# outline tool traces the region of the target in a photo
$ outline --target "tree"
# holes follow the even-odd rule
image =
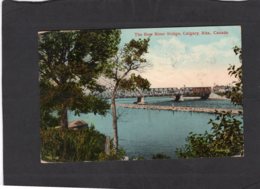
[[[198,134],[190,133],[186,140],[187,144],[182,148],[177,148],[176,153],[178,157],[186,158],[195,157],[220,157],[227,156],[244,155],[244,147],[243,126],[241,121],[236,116],[232,115],[232,112],[227,112],[223,111],[221,112],[216,112],[216,117],[214,121],[210,120],[209,122],[212,126],[211,133],[206,132],[203,134]],[[232,100],[230,101],[236,105],[244,105],[242,100],[243,96],[242,89],[242,64],[241,66],[237,67],[235,65],[231,65],[228,69],[228,75],[233,76],[238,80],[235,81],[231,91],[226,96]],[[238,47],[236,45],[233,49],[236,55],[238,55],[240,62],[242,63],[242,50]],[[238,114],[242,116],[242,111]]]
[[[176,153],[178,157],[188,158],[193,157],[222,157],[227,156],[242,155],[243,153],[244,140],[243,135],[243,129],[241,126],[242,122],[234,115],[230,112],[216,112],[216,120],[210,120],[209,122],[212,126],[211,133],[206,132],[203,134],[197,134],[191,133],[186,140],[188,144],[187,143],[183,149],[176,149]]]
[[[242,90],[243,86],[242,82],[242,49],[236,46],[233,49],[235,54],[238,56],[241,63],[241,64],[239,67],[235,67],[235,65],[230,65],[230,67],[228,69],[229,72],[228,72],[230,76],[233,76],[238,80],[234,82],[234,86],[232,87],[232,91],[227,94],[227,97],[230,98],[232,102],[236,105],[243,105],[243,100],[242,102],[243,96],[243,92]]]
[[[92,112],[104,115],[109,107],[108,103],[103,99],[93,94],[104,91],[104,87],[99,84],[97,80],[103,71],[108,59],[112,57],[117,53],[120,40],[120,30],[102,30],[94,31],[89,30],[87,31],[58,31],[46,32],[39,34],[39,49],[40,81],[40,93],[41,113],[44,113],[45,117],[49,117],[53,112],[57,112],[60,121],[60,125],[64,128],[68,128],[68,118],[67,114],[68,110],[75,111],[75,114]]]
[[[108,64],[105,76],[112,80],[111,93],[111,101],[112,123],[114,136],[113,140],[113,144],[116,151],[118,150],[118,127],[117,123],[118,119],[116,105],[116,101],[117,93],[119,89],[129,90],[133,91],[134,90],[139,90],[149,89],[150,83],[139,75],[137,77],[133,72],[138,71],[143,68],[147,65],[147,60],[143,57],[148,51],[148,47],[149,39],[137,40],[132,39],[129,43],[124,45],[123,49],[119,50],[119,51],[115,57],[111,59],[110,63]],[[129,78],[128,76],[132,73]]]
[[[140,96],[142,96],[142,91],[145,90],[149,90],[151,85],[149,81],[148,80],[144,78],[139,75],[135,76],[137,75],[134,73],[132,73],[128,79],[122,79],[119,85],[119,89],[121,89],[125,91],[134,91],[138,93],[139,93]]]

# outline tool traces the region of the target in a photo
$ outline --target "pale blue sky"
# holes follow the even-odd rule
[[[132,29],[123,29],[121,37],[121,47],[132,39],[147,38],[147,36],[137,36],[136,33],[142,34],[146,33],[150,33],[154,34],[150,38],[148,54],[146,54],[146,58],[152,66],[141,73],[142,76],[147,78],[151,83],[153,87],[180,87],[184,85],[189,86],[212,86],[215,84],[230,84],[235,79],[228,76],[227,69],[230,64],[240,65],[238,58],[234,53],[232,49],[235,46],[241,46],[241,26],[212,26],[210,27],[186,27],[164,28]],[[198,32],[200,35],[184,35],[188,32]],[[165,36],[154,36],[155,32],[165,33]],[[167,35],[168,32],[181,33],[177,36]],[[213,32],[226,32],[226,34],[220,35]],[[210,35],[202,35],[202,32],[210,32]]]

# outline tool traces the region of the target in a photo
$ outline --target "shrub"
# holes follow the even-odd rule
[[[144,160],[146,159],[142,156],[133,156],[129,159],[134,161],[137,160]]]
[[[99,160],[123,160],[126,155],[126,152],[122,149],[120,147],[117,151],[117,153],[115,149],[111,149],[111,150],[109,155],[104,152],[102,152],[99,156]],[[112,144],[112,139],[111,141],[111,146]]]
[[[154,155],[153,154],[152,159],[170,159],[170,157],[162,153],[158,153]]]
[[[55,127],[59,125],[59,121],[58,117],[55,116],[55,113],[50,113],[50,111],[45,109],[41,107],[40,112],[40,127],[44,129],[44,128],[51,127]]]
[[[51,128],[41,129],[40,136],[41,134],[41,159],[48,161],[60,161],[64,162],[71,161],[92,161],[99,160],[99,156],[104,152],[106,136],[102,134],[95,130],[93,126],[91,127],[78,130],[60,129]]]
[[[219,157],[228,156],[243,155],[244,146],[243,129],[242,122],[235,117],[237,116],[232,115],[231,112],[216,112],[217,115],[215,120],[210,120],[209,122],[212,126],[211,133],[206,132],[203,134],[198,134],[190,133],[186,140],[187,144],[182,148],[176,148],[176,155],[181,158],[200,157]]]

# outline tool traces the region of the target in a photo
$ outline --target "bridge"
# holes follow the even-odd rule
[[[176,102],[177,101],[178,101],[183,97],[199,97],[202,99],[208,99],[208,98],[211,93],[211,87],[185,87],[179,88],[174,87],[170,88],[150,88],[150,90],[138,91],[122,91],[124,90],[118,91],[117,98],[133,98],[133,97],[137,98],[137,104],[144,104],[144,99],[145,97],[170,96],[174,98]]]

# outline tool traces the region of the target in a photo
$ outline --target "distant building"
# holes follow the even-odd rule
[[[229,92],[233,89],[232,88],[231,86],[219,85],[217,85],[213,87],[213,92],[216,93],[224,93]]]

